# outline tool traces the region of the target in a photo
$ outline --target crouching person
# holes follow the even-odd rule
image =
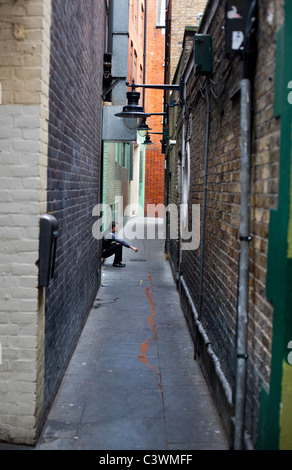
[[[127,242],[121,239],[116,238],[116,233],[118,230],[118,225],[116,222],[112,222],[112,230],[108,232],[103,236],[102,241],[102,258],[103,260],[113,255],[114,255],[114,259],[113,264],[114,267],[124,267],[126,266],[123,262],[122,264],[123,246],[129,248],[136,252],[138,252],[137,248],[128,244]]]

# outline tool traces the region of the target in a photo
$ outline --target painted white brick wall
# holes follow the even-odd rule
[[[36,426],[37,377],[38,361],[37,357],[38,311],[38,270],[36,264],[38,259],[40,207],[39,203],[40,175],[40,107],[36,105],[29,106],[21,105],[0,105],[0,342],[1,346],[0,381],[0,440],[31,444],[35,438]]]

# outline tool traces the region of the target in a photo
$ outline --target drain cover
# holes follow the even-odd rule
[[[130,259],[130,261],[139,262],[146,262],[146,259]]]

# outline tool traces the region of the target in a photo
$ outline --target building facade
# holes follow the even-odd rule
[[[164,202],[164,163],[165,159],[162,151],[163,127],[164,98],[165,94],[163,90],[145,88],[145,111],[153,114],[147,120],[147,124],[150,129],[149,134],[151,139],[152,145],[147,145],[145,151],[145,191],[144,212],[145,216],[158,216],[151,207]],[[165,0],[147,0],[147,26],[146,49],[146,77],[145,82],[148,84],[164,84],[165,77],[164,74],[165,69],[164,65],[165,47]]]
[[[131,0],[120,1],[112,0],[109,3],[109,23],[107,52],[111,59],[111,70],[107,83],[107,89],[104,93],[103,124],[103,188],[102,199],[105,209],[103,219],[103,229],[107,229],[112,219],[123,223],[132,216],[143,216],[144,196],[145,149],[136,129],[132,129],[126,125],[123,119],[115,116],[126,103],[127,82],[131,83],[133,79],[137,83],[144,83],[145,58],[144,54],[145,22],[145,1]]]
[[[100,283],[100,245],[92,236],[93,208],[100,200],[100,185],[103,73],[104,54],[106,42],[107,2],[79,0],[32,0],[20,1],[4,0],[0,6],[0,38],[1,48],[0,71],[1,93],[0,109],[1,185],[1,238],[0,358],[0,439],[11,443],[34,444],[59,386]],[[45,237],[53,235],[47,245],[41,242],[40,229],[45,226]],[[48,274],[45,281],[40,279],[43,272]]]
[[[167,83],[171,83],[174,77],[181,54],[184,37],[185,26],[198,27],[204,12],[207,0],[166,0],[168,23],[168,45],[167,47],[168,55],[167,59],[168,63],[167,71],[168,79]]]
[[[184,47],[174,79],[183,74],[185,81],[185,105],[169,111],[169,133],[177,145],[167,147],[167,202],[177,208],[179,218],[177,239],[171,238],[171,224],[177,224],[177,217],[170,220],[167,243],[168,254],[181,297],[197,356],[201,363],[233,448],[266,449],[292,449],[291,432],[291,258],[290,254],[291,194],[291,62],[287,48],[291,37],[291,5],[286,1],[276,3],[268,0],[250,1],[246,11],[247,2],[224,2],[209,0],[198,31],[185,30]],[[187,246],[191,235],[196,243]],[[239,15],[243,23],[238,23]]]

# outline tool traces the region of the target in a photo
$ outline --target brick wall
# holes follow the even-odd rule
[[[48,126],[48,98],[50,27],[50,2],[39,1],[13,2],[4,0],[0,6],[0,40],[1,46],[0,69],[0,79],[2,94],[0,109],[0,135],[1,167],[0,214],[1,224],[0,247],[1,270],[0,299],[0,341],[1,345],[0,384],[0,440],[29,444],[33,443],[40,428],[43,415],[44,373],[44,289],[38,289],[38,272],[36,264],[38,260],[39,214],[46,211],[46,181]]]
[[[147,31],[146,54],[146,84],[164,84],[164,61],[165,29],[156,27],[157,9],[157,0],[148,0],[147,5]],[[146,148],[145,173],[145,198],[144,203],[145,211],[145,215],[152,216],[153,214],[147,212],[147,204],[164,204],[164,154],[161,153],[161,143],[162,135],[150,134],[151,140],[154,144]],[[161,113],[163,110],[163,98],[164,94],[163,90],[151,89],[145,89],[145,111],[151,113]],[[162,132],[162,126],[163,116],[150,116],[146,121],[152,132]]]
[[[208,138],[207,191],[206,210],[205,247],[203,266],[201,260],[202,239],[198,251],[182,251],[182,264],[178,266],[176,274],[182,273],[187,289],[196,308],[203,327],[207,333],[212,348],[217,356],[225,378],[231,389],[234,390],[236,369],[235,364],[236,324],[238,295],[239,241],[241,177],[241,161],[240,94],[238,86],[242,77],[243,63],[239,55],[229,57],[224,54],[224,5],[220,1],[214,16],[210,8],[203,21],[211,21],[208,33],[212,35],[213,45],[213,71],[210,96],[210,130]],[[250,246],[249,271],[248,364],[246,426],[253,444],[256,445],[261,384],[268,386],[270,371],[273,308],[267,299],[265,290],[270,209],[277,207],[278,189],[279,121],[273,116],[275,59],[275,36],[281,17],[281,8],[268,1],[262,0],[259,5],[258,52],[253,68],[252,119],[251,195],[250,200],[250,228],[252,239]],[[196,76],[191,71],[187,85],[188,116],[192,118],[191,131],[189,136],[190,154],[190,177],[189,204],[203,204],[204,163],[206,131],[206,101],[205,78]],[[215,372],[208,369],[205,351],[199,341],[201,359],[203,363],[215,396],[219,389],[214,380]],[[179,171],[179,163],[176,159],[172,164],[174,179],[171,175],[170,193],[173,203],[176,198],[177,175]],[[223,409],[222,395],[217,402],[226,424],[232,413],[232,409]],[[190,305],[187,301],[186,310],[193,337],[197,339]],[[182,147],[182,127],[178,127],[176,157]],[[202,297],[200,300],[200,270],[202,266],[203,272]],[[174,269],[177,265],[177,253],[172,246]]]
[[[28,444],[33,437],[35,430],[34,410],[36,406],[36,390],[33,385],[37,382],[36,371],[38,367],[36,338],[38,303],[38,271],[36,265],[38,259],[39,187],[39,106],[4,105],[0,106],[1,176],[1,237],[1,263],[0,340],[2,351],[2,362],[0,366],[0,439],[7,440],[20,440]],[[30,393],[33,387],[35,393]],[[43,373],[43,365],[40,365]]]
[[[131,189],[130,184],[132,176],[132,169],[133,161],[131,145],[133,144],[126,143],[104,142],[103,163],[103,203],[110,207],[111,207],[113,220],[118,220],[117,217],[124,216],[126,207],[130,204]],[[106,229],[111,221],[109,219],[110,213],[104,220],[104,229]]]
[[[50,2],[43,0],[30,0],[14,2],[4,0],[0,6],[0,35],[1,47],[0,70],[1,95],[0,116],[1,183],[0,200],[0,247],[1,261],[0,310],[0,440],[30,445],[34,443],[41,429],[46,412],[56,392],[92,303],[99,284],[99,247],[92,235],[92,209],[99,200],[100,190],[100,173],[103,53],[106,21],[105,2],[58,1]],[[55,215],[59,224],[59,233],[55,276],[48,288],[38,288],[39,215],[47,212]]]
[[[203,14],[207,1],[208,0],[171,0],[171,31],[169,49],[170,47],[170,83],[172,82],[180,56],[182,51],[185,26],[197,26],[197,15]]]
[[[52,4],[50,87],[50,106],[48,156],[48,212],[55,216],[59,225],[55,276],[47,289],[46,308],[46,351],[45,406],[48,408],[57,390],[95,297],[100,281],[100,246],[92,235],[92,227],[95,220],[92,216],[93,207],[99,202],[100,188],[100,171],[101,139],[103,58],[105,35],[105,2],[96,1],[92,2],[78,0],[69,2],[57,1]]]

